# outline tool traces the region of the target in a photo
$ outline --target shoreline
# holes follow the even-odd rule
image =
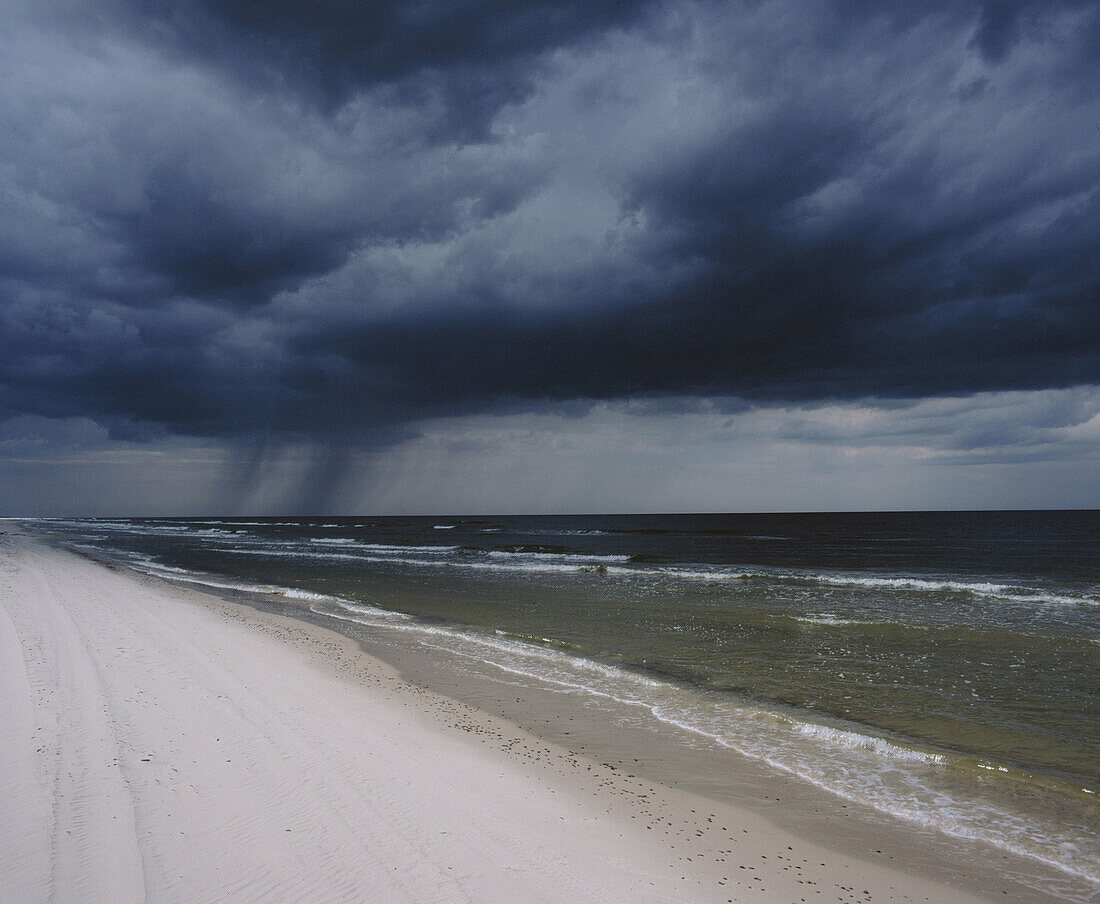
[[[326,695],[354,702],[360,714],[385,712],[413,722],[404,728],[433,748],[459,749],[472,758],[474,774],[502,771],[511,778],[507,788],[491,783],[491,793],[521,813],[535,787],[555,798],[548,812],[564,823],[577,809],[588,812],[598,853],[614,850],[619,863],[630,865],[615,881],[628,883],[616,890],[640,900],[872,900],[877,901],[1086,900],[1082,897],[1037,896],[1036,890],[1011,879],[1012,858],[1004,857],[1008,870],[985,859],[965,870],[906,827],[886,827],[821,792],[798,791],[798,782],[740,763],[741,806],[723,797],[730,788],[706,787],[707,770],[728,768],[735,755],[719,763],[700,752],[696,775],[657,775],[656,762],[683,765],[662,755],[660,740],[567,713],[532,695],[506,702],[496,689],[461,688],[444,666],[407,649],[392,663],[362,639],[329,629],[303,613],[263,611],[270,607],[158,579],[49,546],[42,540],[19,537],[4,552],[19,574],[19,559],[36,559],[48,582],[51,569],[81,572],[89,582],[111,585],[135,606],[153,599],[164,618],[201,623],[213,643],[222,630],[256,641],[264,637],[264,655],[280,660],[287,673],[299,674],[305,661],[314,676],[323,672]],[[456,802],[446,796],[431,801],[437,813],[405,813],[398,822],[407,832],[442,815],[455,817]],[[491,859],[466,865],[471,889],[484,879],[487,862],[499,871],[507,868]],[[580,869],[584,848],[564,858],[583,878],[582,887],[600,882]],[[314,726],[338,748],[344,724]],[[943,847],[963,847],[960,861],[983,849],[951,838]],[[552,833],[538,842],[542,847],[569,846],[570,840]],[[544,900],[533,887],[528,898],[518,889],[506,893],[508,900]],[[395,726],[390,743],[402,751],[409,742]],[[615,900],[615,892],[605,887],[593,900]],[[650,876],[653,886],[630,885],[638,875]],[[428,777],[404,774],[410,789]],[[430,900],[465,900],[441,891]],[[943,867],[949,886],[931,878]],[[562,879],[550,868],[542,882]],[[261,900],[242,891],[240,900]]]
[[[456,674],[454,656],[438,651],[429,656],[414,643],[390,643],[373,636],[371,628],[321,615],[298,600],[225,590],[225,597],[266,612],[285,615],[355,639],[363,652],[392,666],[402,678],[492,715],[550,744],[579,751],[596,761],[616,763],[665,788],[692,793],[712,803],[746,812],[804,840],[808,838],[832,852],[869,864],[886,864],[937,880],[982,900],[1059,901],[1093,901],[1100,893],[1095,885],[1046,862],[985,843],[909,822],[836,794],[809,781],[695,734],[689,729],[676,729],[647,715],[640,726],[629,705],[586,705],[574,696],[545,691],[537,680],[522,686]],[[995,867],[995,871],[974,869],[975,862]]]
[[[631,672],[648,686],[659,680],[664,710],[672,703],[672,714],[650,709],[654,698],[643,688],[641,697],[628,702],[594,689],[590,670],[621,672],[621,667],[591,659],[574,659],[581,667],[560,687],[537,666],[534,673],[516,671],[480,649],[501,639],[462,627],[366,606],[365,619],[347,610],[348,600],[296,589],[255,587],[250,590],[231,579],[128,563],[124,557],[119,563],[144,574],[189,586],[212,587],[217,595],[267,611],[303,619],[357,639],[365,651],[392,664],[399,663],[404,677],[520,726],[542,739],[584,750],[591,758],[631,763],[638,773],[667,786],[691,788],[706,797],[742,805],[804,837],[827,840],[835,850],[861,858],[908,861],[920,872],[984,895],[986,884],[973,878],[972,860],[998,864],[998,880],[1011,886],[1022,900],[1094,901],[1097,883],[1056,863],[985,838],[985,824],[1004,837],[1003,812],[1026,832],[1033,826],[1020,802],[1027,800],[1044,827],[1058,817],[1056,800],[1006,799],[1005,776],[996,776],[998,799],[1008,807],[1001,812],[987,800],[975,799],[975,779],[984,780],[965,757],[959,762],[917,749],[915,755],[932,763],[934,787],[978,805],[956,832],[945,826],[944,812],[919,808],[899,816],[876,801],[866,802],[757,754],[744,752],[676,718],[681,706],[668,698],[668,691],[698,695],[698,688]],[[852,734],[857,726],[841,726],[841,744],[879,744],[876,734]],[[863,756],[863,768],[890,774],[892,757]],[[1080,832],[1091,833],[1078,808],[1063,813]],[[845,817],[842,835],[832,823],[832,813]],[[759,719],[755,714],[740,732],[758,730]],[[110,550],[88,548],[87,555],[110,558]],[[476,681],[471,674],[470,661],[485,665]],[[1006,793],[1034,793],[1027,785]],[[530,651],[543,651],[542,646],[523,644]],[[728,720],[727,701],[718,701]],[[523,673],[533,681],[514,680]]]

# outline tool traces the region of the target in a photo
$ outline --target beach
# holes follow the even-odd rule
[[[939,902],[1080,900],[1080,884],[1026,886],[1019,861],[952,838],[955,860],[940,870],[938,848],[903,826],[885,826],[825,795],[788,798],[790,783],[744,767],[753,800],[775,798],[768,810],[734,801],[634,762],[658,759],[635,737],[619,745],[639,757],[597,758],[568,744],[561,709],[531,710],[515,722],[408,678],[417,664],[394,666],[368,654],[356,641],[318,626],[82,556],[9,527],[0,539],[0,748],[0,867],[5,901],[66,901],[686,902],[919,901]],[[527,729],[542,719],[557,729],[537,734]],[[588,749],[616,750],[612,737]]]

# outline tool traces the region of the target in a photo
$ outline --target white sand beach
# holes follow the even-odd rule
[[[997,887],[992,866],[988,897],[937,883],[936,878],[844,853],[783,830],[757,814],[664,787],[537,739],[502,720],[415,687],[341,635],[96,562],[10,530],[0,538],[0,897],[5,902],[187,902],[564,902],[952,902],[1019,899]]]

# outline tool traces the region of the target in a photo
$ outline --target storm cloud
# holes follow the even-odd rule
[[[424,419],[525,412],[619,400],[724,397],[759,406],[972,395],[1100,384],[1100,8],[1094,2],[588,2],[345,3],[95,0],[6,5],[0,82],[0,417],[82,418],[121,440],[184,435],[241,442],[400,443]]]

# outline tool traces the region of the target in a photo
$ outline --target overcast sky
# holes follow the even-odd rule
[[[788,0],[725,2],[395,0],[0,0],[0,514],[782,510],[1100,506],[1100,4],[1093,0]]]

